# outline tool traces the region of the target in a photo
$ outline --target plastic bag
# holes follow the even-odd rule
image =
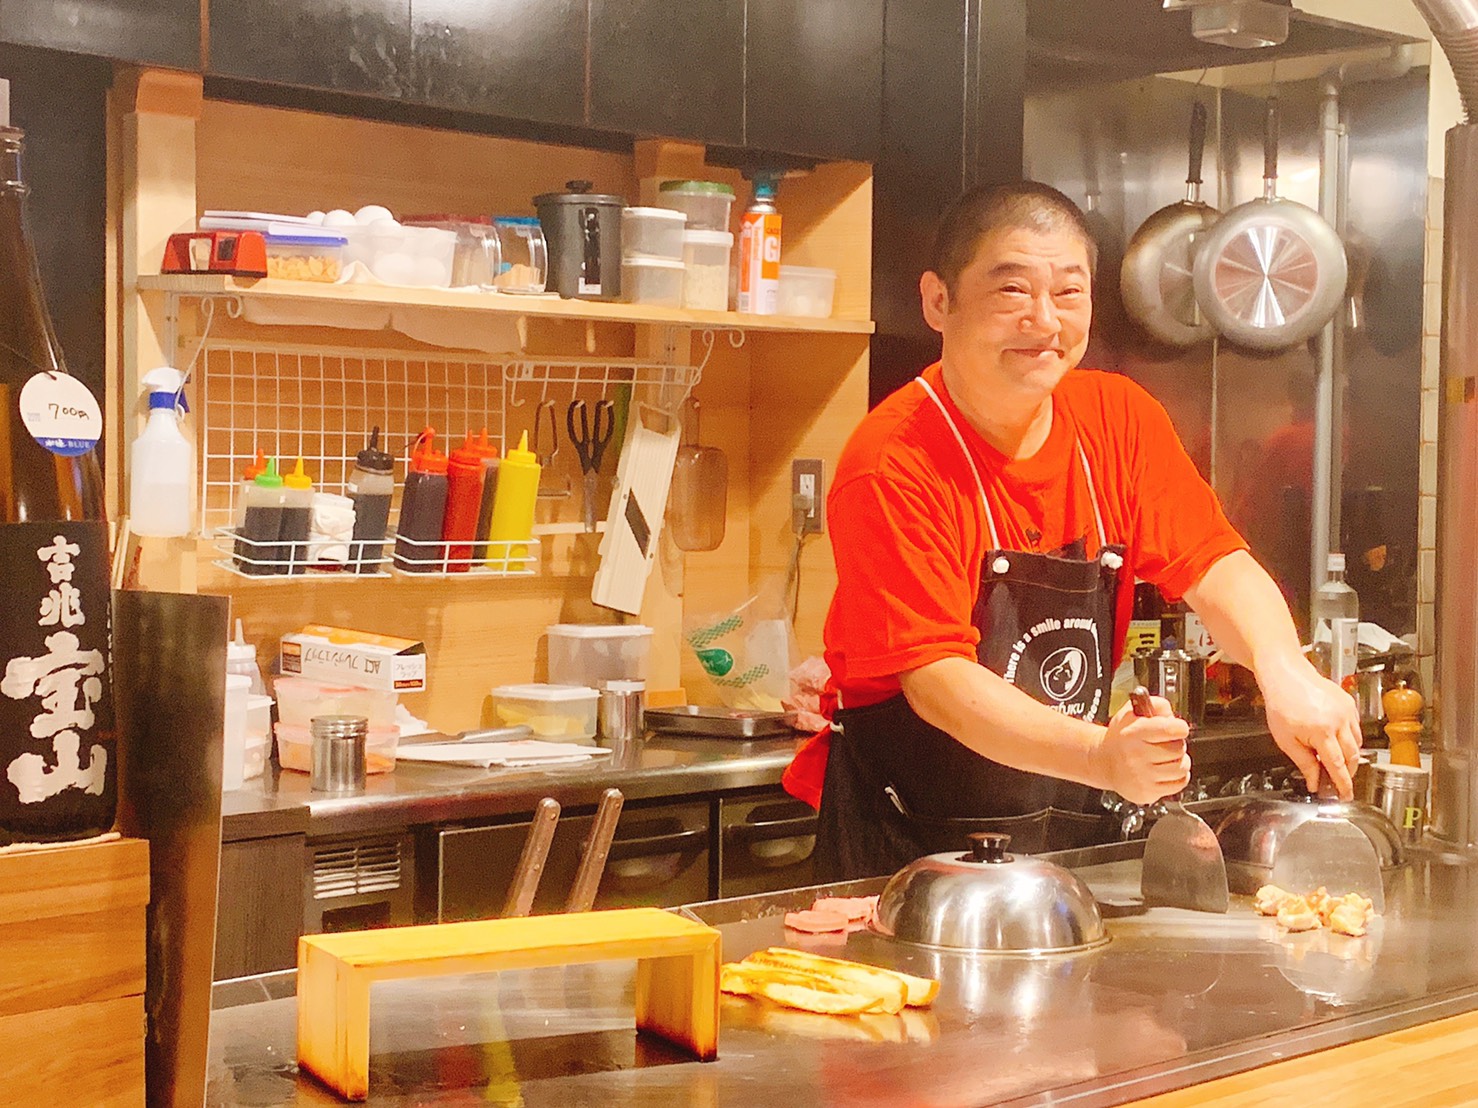
[[[720,703],[731,708],[783,712],[783,702],[790,692],[789,674],[799,654],[785,601],[783,582],[776,578],[767,580],[757,593],[729,612],[693,615],[684,620],[684,639],[716,689]]]

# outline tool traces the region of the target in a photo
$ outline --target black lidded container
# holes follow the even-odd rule
[[[591,181],[574,180],[566,183],[567,191],[542,194],[533,199],[547,244],[549,269],[546,287],[565,298],[616,300],[621,297],[621,216],[625,201],[618,195],[591,193]]]
[[[437,573],[447,571],[446,548],[441,539],[447,502],[448,484],[447,480],[448,456],[434,447],[435,430],[428,426],[415,441],[402,497],[394,559],[394,566],[403,572]]]

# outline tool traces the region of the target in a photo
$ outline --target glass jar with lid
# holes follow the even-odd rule
[[[548,268],[546,244],[540,221],[537,217],[503,216],[494,219],[492,229],[496,237],[499,258],[497,272],[491,285],[497,291],[511,293],[541,293],[545,291]]]

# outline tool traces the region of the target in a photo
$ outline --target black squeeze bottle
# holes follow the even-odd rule
[[[0,573],[6,601],[0,607],[0,843],[71,841],[111,830],[117,801],[117,744],[110,677],[110,609],[109,542],[103,486],[94,447],[101,434],[101,416],[95,397],[68,372],[45,305],[35,253],[27,230],[20,162],[23,132],[0,125],[0,398],[5,410],[0,429]]]
[[[449,461],[447,455],[434,448],[435,429],[427,427],[415,441],[402,498],[394,560],[395,567],[405,572],[447,572],[446,545],[441,541],[448,491],[447,472]]]
[[[393,458],[388,452],[378,449],[380,428],[375,425],[367,446],[357,454],[355,467],[349,478],[346,491],[353,505],[355,515],[348,564],[355,573],[380,573],[380,561],[387,532],[393,489]]]

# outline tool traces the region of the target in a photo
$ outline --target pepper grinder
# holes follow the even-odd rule
[[[1384,729],[1389,740],[1390,762],[1395,765],[1420,766],[1419,738],[1422,728],[1420,718],[1424,702],[1419,692],[1408,687],[1403,679],[1393,688],[1383,694],[1382,705],[1388,721]]]

